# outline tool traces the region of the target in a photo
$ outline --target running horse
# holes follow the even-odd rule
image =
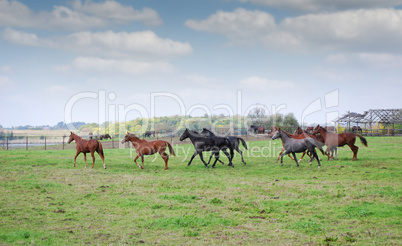
[[[98,153],[102,160],[104,169],[106,169],[105,163],[104,160],[104,155],[102,145],[99,141],[94,139],[86,140],[71,132],[68,142],[70,144],[73,140],[74,141],[76,142],[76,146],[77,152],[74,159],[74,168],[76,165],[76,160],[77,156],[81,153],[84,153],[85,167],[86,169],[87,167],[87,163],[86,154],[90,152],[93,160],[92,168],[94,168],[95,158],[94,154],[95,150]]]
[[[164,170],[168,169],[168,163],[169,155],[165,153],[166,147],[168,146],[170,154],[174,156],[175,156],[175,153],[172,146],[169,142],[161,140],[158,140],[149,142],[145,140],[140,139],[134,135],[127,132],[127,133],[120,143],[124,144],[126,142],[130,141],[133,145],[136,151],[137,155],[134,159],[134,161],[139,168],[144,169],[144,155],[152,155],[158,152],[164,161],[165,163],[165,168]],[[141,166],[137,163],[137,159],[141,156],[142,166]]]
[[[313,134],[320,133],[320,134],[323,138],[327,147],[326,151],[325,152],[327,155],[332,150],[338,147],[343,147],[341,146],[348,145],[353,152],[353,156],[352,161],[354,160],[358,160],[357,155],[358,149],[359,149],[356,145],[355,147],[356,137],[359,137],[363,145],[367,146],[368,148],[367,140],[362,136],[358,134],[350,133],[341,133],[343,134],[330,133],[325,129],[318,125],[314,128]]]
[[[295,139],[290,137],[287,133],[280,129],[273,134],[272,139],[273,140],[278,139],[276,138],[281,138],[282,141],[284,145],[285,151],[286,149],[285,153],[281,154],[281,167],[283,164],[283,156],[291,153],[292,154],[297,165],[299,168],[299,164],[296,157],[295,153],[299,153],[303,152],[304,153],[307,149],[312,155],[310,162],[309,160],[310,166],[314,158],[318,161],[318,167],[319,169],[321,165],[317,154],[315,150],[315,147],[319,148],[319,149],[324,155],[324,152],[320,145],[321,145],[318,141],[313,138],[308,137],[300,139]]]

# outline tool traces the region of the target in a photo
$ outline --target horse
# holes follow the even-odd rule
[[[169,155],[165,153],[166,147],[167,146],[168,146],[170,154],[174,156],[176,155],[172,146],[169,142],[161,140],[158,140],[149,142],[145,140],[140,139],[134,135],[127,132],[127,133],[124,137],[121,142],[123,144],[126,142],[130,141],[133,145],[135,149],[137,154],[134,160],[135,163],[139,168],[144,169],[144,155],[152,155],[158,152],[164,161],[165,162],[165,166],[164,170],[168,170],[168,163]],[[137,163],[137,159],[141,156],[142,166],[141,166]]]
[[[305,131],[306,132],[311,134],[314,129],[314,127],[307,127]]]
[[[299,168],[299,164],[296,158],[296,157],[295,153],[299,153],[304,152],[307,150],[314,156],[309,160],[310,166],[312,161],[315,158],[318,162],[318,168],[322,167],[321,166],[318,156],[315,150],[315,147],[319,148],[319,149],[324,155],[324,152],[317,140],[313,139],[314,138],[294,139],[292,138],[286,133],[280,129],[274,133],[272,137],[273,141],[274,140],[278,138],[281,138],[284,144],[284,147],[286,151],[281,156],[281,166],[283,166],[283,157],[284,155],[292,153],[292,154],[297,165]]]
[[[259,126],[251,125],[250,126],[248,130],[250,132],[252,132],[257,133]]]
[[[359,133],[359,131],[361,135],[362,133],[362,128],[359,126],[353,126],[352,128],[352,132],[355,133],[355,132]]]
[[[258,126],[257,133],[260,134],[264,134],[265,130],[264,128],[260,126],[259,128]]]
[[[277,126],[272,126],[271,128],[271,132],[269,135],[269,137],[273,138],[272,137],[276,132],[280,130],[284,132],[290,137],[294,139],[301,139],[308,138],[312,138],[318,141],[321,145],[321,148],[324,144],[324,140],[319,136],[315,136],[310,134],[306,132],[304,132],[300,134],[291,134],[283,130]],[[285,150],[285,148],[283,140],[282,139],[282,143],[283,147],[279,154],[279,155],[276,161],[274,162],[276,163],[278,162],[282,154]],[[299,160],[299,162],[301,162],[306,153],[306,152],[303,152],[303,154]],[[308,151],[307,151],[308,156],[312,158],[312,154]],[[298,127],[297,132],[302,131],[300,127]],[[289,157],[293,160],[294,160],[293,157],[288,154]]]
[[[329,154],[329,150],[330,151],[335,148],[345,146],[343,145],[348,145],[352,151],[353,152],[353,156],[352,161],[354,160],[358,160],[357,155],[358,149],[359,149],[355,144],[356,140],[356,136],[359,137],[363,145],[368,146],[367,140],[365,138],[358,134],[352,133],[344,133],[340,134],[332,133],[327,132],[327,130],[318,125],[314,128],[313,134],[320,133],[320,134],[323,138],[327,147],[325,153]]]
[[[328,131],[326,132],[337,133],[337,131],[336,127],[332,126],[325,126],[327,127],[323,127]]]
[[[155,131],[147,131],[144,133],[144,137],[150,137],[152,134],[154,138],[155,136]]]
[[[101,135],[99,136],[100,140],[107,139],[112,139],[110,135],[108,134],[103,134],[105,135]]]
[[[76,148],[77,152],[74,159],[74,168],[76,165],[76,160],[77,156],[82,152],[83,154],[84,152],[85,168],[87,168],[87,164],[86,153],[91,153],[91,154],[93,161],[92,168],[94,168],[95,158],[94,154],[95,150],[98,153],[102,160],[104,169],[106,169],[105,163],[104,160],[104,156],[102,144],[97,140],[93,139],[89,140],[86,140],[71,132],[68,142],[69,143],[70,143],[75,140],[76,144]]]
[[[240,149],[239,147],[241,142],[243,146],[246,150],[248,149],[245,140],[239,137],[233,136],[228,136],[227,139],[229,139],[233,149],[237,151],[241,156],[242,161],[245,165],[246,163],[243,157],[243,153]],[[203,128],[203,130],[201,133],[201,135],[208,137],[216,136],[214,133],[209,130],[205,128]],[[212,154],[211,154],[208,164],[210,163],[212,156]],[[219,159],[218,161],[220,161]]]
[[[221,137],[215,136],[209,137],[205,137],[190,130],[186,128],[180,138],[180,142],[188,138],[189,138],[194,146],[195,151],[188,164],[189,167],[195,156],[199,155],[201,160],[204,164],[207,169],[209,165],[204,161],[202,153],[204,151],[212,151],[212,153],[215,157],[215,160],[212,166],[213,169],[219,158],[219,151],[222,150],[227,157],[229,161],[228,166],[234,167],[232,163],[234,152],[231,143],[228,138]],[[230,151],[230,156],[227,150],[228,148]]]

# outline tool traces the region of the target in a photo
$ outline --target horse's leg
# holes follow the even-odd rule
[[[191,158],[188,164],[189,167],[191,163],[195,156],[198,155],[198,152],[197,149]]]
[[[215,160],[212,166],[212,168],[214,168],[216,163],[219,159],[219,151],[217,152],[215,151],[211,153],[211,157],[213,154],[215,156]]]
[[[292,154],[297,165],[298,168],[299,166],[299,164],[296,157],[295,152],[292,152]]]
[[[94,168],[95,158],[94,152],[95,151],[91,152],[91,154],[93,161],[92,168]]]
[[[246,166],[246,161],[245,163],[243,156],[243,152],[239,149],[235,149],[239,152],[237,153],[240,153],[242,161]]]
[[[281,158],[281,166],[283,166],[283,156],[285,155],[289,155],[290,151],[285,151],[285,153],[284,153],[280,156]]]
[[[76,165],[76,160],[77,156],[82,152],[78,151],[77,152],[74,159],[74,168]]]
[[[234,166],[232,163],[232,159],[231,161],[230,155],[227,151],[226,149],[222,149],[222,150],[227,157],[228,157],[229,161],[228,167],[229,166],[235,167]]]
[[[165,163],[165,167],[164,170],[167,170],[168,168],[168,163],[169,155],[164,152],[166,150],[164,150],[160,152],[159,153],[163,159]]]
[[[318,168],[322,167],[321,166],[319,158],[315,150],[311,153],[313,154],[312,160],[314,158],[316,158],[318,162]],[[311,166],[311,161],[310,164]]]
[[[140,156],[137,152],[137,155],[134,159],[135,164],[140,168],[142,167],[138,165],[137,160]]]
[[[283,147],[279,154],[279,155],[276,161],[274,162],[277,163],[279,159],[280,159],[282,154],[285,150],[285,148]]]
[[[199,153],[200,158],[204,164],[206,168],[208,168],[208,164],[205,162],[203,158],[202,151],[200,152]]]
[[[338,153],[337,149],[339,148],[335,147],[333,150],[335,153],[335,157],[333,157],[337,160],[338,160],[337,153]]]
[[[353,156],[352,161],[357,160],[358,160],[357,156],[358,148],[359,150],[358,146],[352,145],[353,146],[349,146],[353,152]]]
[[[144,155],[141,155],[141,159],[142,165],[141,169],[144,169]]]
[[[304,151],[300,159],[299,158],[299,162],[301,162],[306,153],[305,151]]]
[[[82,153],[84,154],[85,168],[87,168],[87,162],[86,153]]]
[[[96,150],[97,154],[98,153],[102,160],[104,169],[106,169],[106,165],[105,164],[103,150],[100,151]]]

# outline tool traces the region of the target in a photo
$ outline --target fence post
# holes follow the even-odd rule
[[[6,137],[6,150],[8,151],[9,150],[8,147],[9,144],[8,143],[9,137]]]
[[[64,150],[65,138],[65,136],[63,136],[63,143],[62,141],[63,145],[61,146],[63,146],[63,150]]]
[[[26,149],[28,152],[28,137],[26,137]]]
[[[114,137],[112,137],[112,148],[114,148]]]
[[[46,137],[44,137],[45,143],[45,151],[46,149]]]

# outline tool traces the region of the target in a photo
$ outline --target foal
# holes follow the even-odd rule
[[[82,152],[83,154],[84,152],[85,168],[87,167],[86,153],[91,153],[91,154],[93,161],[92,168],[94,168],[95,159],[94,152],[96,151],[99,155],[101,158],[103,162],[104,169],[106,169],[105,163],[104,160],[104,155],[102,145],[98,140],[93,139],[87,140],[83,139],[77,135],[72,132],[71,133],[68,142],[69,143],[70,143],[75,140],[76,144],[76,148],[77,152],[74,159],[74,168],[76,164],[76,160],[77,156]]]
[[[170,154],[174,156],[175,156],[175,153],[172,146],[169,142],[161,140],[158,140],[149,142],[145,140],[140,139],[134,135],[127,132],[127,133],[121,142],[122,144],[129,141],[132,143],[136,151],[137,155],[134,159],[134,161],[139,168],[144,169],[144,155],[152,155],[158,152],[163,159],[165,163],[165,167],[164,170],[168,169],[168,163],[169,155],[165,153],[166,147],[167,146],[168,146]],[[141,156],[142,166],[141,166],[137,163],[137,159]]]
[[[297,165],[299,168],[299,164],[296,158],[296,157],[295,153],[299,153],[304,152],[307,150],[314,156],[309,160],[310,166],[313,159],[316,158],[318,162],[318,167],[319,169],[321,165],[317,154],[314,147],[318,147],[320,151],[324,154],[324,152],[317,140],[313,139],[314,138],[294,139],[292,138],[287,134],[283,131],[279,129],[279,130],[274,133],[272,137],[273,141],[274,140],[278,138],[281,138],[284,144],[284,147],[286,151],[281,156],[281,165],[283,165],[283,157],[284,155],[292,153],[292,154]]]

